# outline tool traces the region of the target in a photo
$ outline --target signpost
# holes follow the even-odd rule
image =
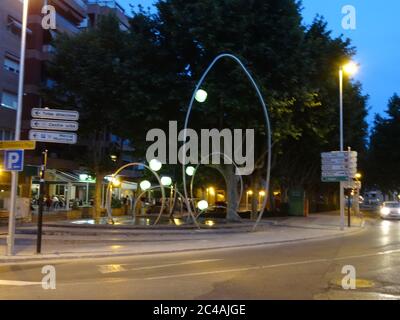
[[[357,152],[352,151],[339,151],[324,153],[321,154],[322,164],[322,171],[321,176],[322,182],[339,182],[343,186],[347,186],[349,191],[353,185],[353,180],[357,172]],[[350,210],[350,192],[348,192],[348,226],[351,227]],[[342,211],[343,203],[341,203],[341,213]],[[342,198],[340,201],[343,202]],[[344,223],[342,223],[343,228]]]
[[[42,108],[35,108],[30,112],[33,118],[31,121],[31,126],[32,130],[29,131],[29,139],[35,141],[48,143],[69,144],[77,144],[78,135],[73,132],[78,130],[79,126],[77,122],[79,119],[79,114],[77,111]],[[37,245],[36,253],[41,254],[42,233],[43,211],[45,188],[45,173],[47,166],[47,158],[48,150],[44,150],[42,153],[42,163],[40,175],[39,205],[38,222]]]
[[[69,110],[50,109],[46,108],[33,108],[31,112],[31,115],[33,118],[48,119],[60,120],[75,121],[79,120],[79,114],[77,111]]]
[[[24,150],[6,150],[4,156],[4,170],[7,171],[12,171],[19,172],[23,171],[24,165]]]
[[[17,150],[15,149],[22,150],[34,150],[36,147],[36,142],[34,141],[0,141],[0,150]]]
[[[79,127],[78,123],[74,121],[64,121],[50,120],[35,119],[31,120],[31,128],[34,129],[55,130],[73,131],[77,131]]]
[[[30,130],[29,134],[29,138],[36,141],[41,142],[59,143],[64,144],[76,144],[77,142],[77,134],[73,133],[65,132],[50,131],[34,130]]]

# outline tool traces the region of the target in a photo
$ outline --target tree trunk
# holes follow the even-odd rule
[[[258,215],[258,207],[259,203],[258,202],[258,198],[260,187],[260,179],[257,173],[255,172],[252,174],[254,175],[252,179],[251,187],[252,193],[253,191],[251,198],[252,199],[251,204],[251,219],[253,220],[257,219]]]
[[[226,182],[227,192],[227,208],[226,221],[240,221],[241,219],[237,212],[238,208],[237,203],[238,205],[238,184],[239,178],[235,174],[235,167],[232,165],[225,165],[221,167],[221,171],[223,174]]]
[[[100,219],[102,211],[103,211],[102,204],[102,194],[103,182],[105,175],[104,173],[100,172],[96,172],[96,177],[95,192],[94,203],[93,218],[96,222]]]

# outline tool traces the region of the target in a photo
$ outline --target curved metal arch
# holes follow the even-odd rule
[[[190,195],[193,203],[194,196],[193,195],[193,189],[194,179],[197,171],[203,160],[210,157],[214,155],[221,155],[225,157],[227,159],[232,162],[232,163],[235,167],[235,169],[239,169],[236,163],[228,156],[224,153],[220,152],[215,152],[207,155],[201,158],[200,162],[195,168],[195,170],[191,178],[190,185]],[[243,180],[242,176],[238,176],[240,177],[240,192],[237,204],[237,210],[239,209],[241,200],[243,196]],[[194,207],[194,202],[193,205]],[[195,206],[194,209],[195,211]]]
[[[151,187],[150,188],[144,191],[142,191],[136,199],[134,203],[133,210],[133,215],[134,221],[136,218],[136,207],[139,199],[148,191],[160,188],[165,188],[169,189],[173,188],[170,186],[166,186],[159,185]],[[176,188],[175,191],[182,199],[183,202],[184,197]]]
[[[255,81],[249,72],[240,60],[234,55],[225,53],[217,56],[208,67],[203,74],[196,86],[191,98],[188,108],[185,120],[184,127],[184,143],[186,142],[187,136],[187,127],[190,115],[193,105],[196,93],[200,88],[206,77],[210,71],[218,61],[224,58],[228,58],[236,62],[240,66],[255,89],[264,112],[265,119],[266,123],[267,133],[267,143],[268,153],[267,162],[266,185],[265,191],[266,193],[260,212],[256,221],[254,225],[253,230],[254,231],[262,218],[267,202],[270,183],[271,158],[271,146],[272,148],[271,139],[271,127],[267,108],[266,104],[258,87]],[[188,198],[186,180],[185,173],[186,149],[184,149],[183,156],[182,167],[183,183],[183,187],[188,209],[191,214],[191,208],[188,202]]]
[[[165,206],[165,190],[163,186],[162,185],[161,180],[158,174],[145,164],[136,162],[132,163],[129,163],[121,167],[111,175],[113,178],[117,176],[121,171],[129,167],[136,166],[143,166],[149,170],[155,176],[159,183],[161,187],[162,199],[162,203],[159,215],[154,224],[155,225],[158,223],[164,210]],[[109,181],[106,192],[106,208],[109,220],[113,221],[111,205],[111,197],[112,181]]]

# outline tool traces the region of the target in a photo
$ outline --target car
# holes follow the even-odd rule
[[[400,202],[396,202],[394,201],[392,202],[384,202],[381,207],[380,210],[380,215],[382,219],[400,219]]]

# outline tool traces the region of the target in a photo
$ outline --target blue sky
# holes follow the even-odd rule
[[[303,15],[305,24],[309,24],[317,14],[323,15],[328,22],[329,28],[333,31],[333,35],[337,36],[341,34],[351,39],[358,52],[355,59],[361,66],[359,73],[354,77],[363,84],[364,93],[370,95],[369,105],[371,109],[367,120],[371,123],[376,113],[381,113],[386,107],[388,99],[396,92],[400,95],[400,0],[386,0],[382,1],[374,0],[303,0]],[[356,30],[343,30],[342,25],[342,8],[346,5],[351,5],[355,7],[357,21]],[[118,0],[118,2],[129,10],[128,4],[148,6],[152,6],[153,0]]]

